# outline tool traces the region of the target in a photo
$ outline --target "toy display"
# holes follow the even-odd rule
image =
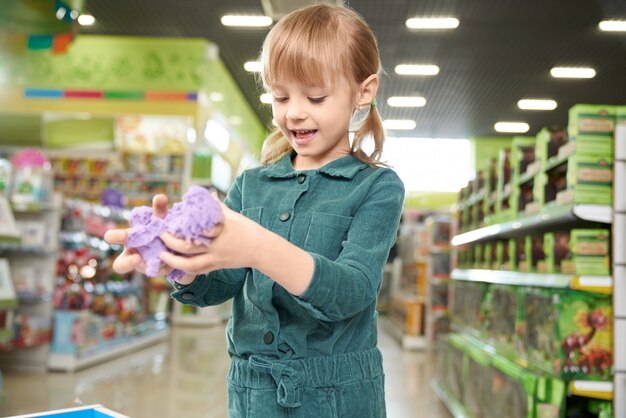
[[[491,285],[484,302],[487,306],[485,312],[489,313],[485,320],[485,337],[497,348],[503,352],[515,352],[516,343],[518,331],[518,319],[520,311],[520,293],[517,287],[500,285]]]
[[[40,203],[49,201],[51,197],[53,178],[50,162],[45,155],[38,150],[34,149],[26,149],[14,154],[11,159],[11,163],[13,167],[13,183],[11,187],[11,202],[18,205],[24,205]]]
[[[157,276],[160,264],[159,254],[167,249],[160,238],[161,234],[167,231],[179,238],[183,238],[208,245],[210,241],[203,233],[212,229],[222,221],[222,214],[220,205],[211,195],[207,189],[199,186],[192,186],[184,196],[182,202],[175,203],[164,219],[153,216],[151,207],[139,207],[132,210],[130,222],[132,228],[128,238],[127,246],[138,250],[146,263],[146,274],[151,277]],[[168,274],[168,280],[177,280],[185,273],[177,269]]]
[[[559,231],[546,233],[544,237],[544,249],[546,253],[547,269],[549,273],[560,272],[566,274],[593,275],[601,276],[610,274],[609,269],[609,229],[574,229],[570,231]]]
[[[610,297],[601,295],[564,289],[550,292],[538,290],[527,291],[524,297],[525,314],[523,343],[530,362],[543,369],[565,379],[610,380],[613,362],[612,353],[612,313]]]

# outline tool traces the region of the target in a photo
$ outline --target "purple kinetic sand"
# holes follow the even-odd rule
[[[132,227],[127,244],[128,248],[136,248],[146,263],[146,275],[153,277],[157,275],[160,264],[159,254],[165,250],[170,251],[160,239],[160,235],[166,231],[181,239],[185,239],[206,244],[210,244],[210,239],[201,234],[212,229],[222,221],[222,212],[219,202],[213,198],[208,190],[199,186],[191,186],[181,202],[174,204],[164,220],[153,215],[151,207],[144,206],[135,208],[131,213],[130,223]],[[184,272],[180,270],[174,270],[167,275],[169,280],[178,280],[184,276]]]

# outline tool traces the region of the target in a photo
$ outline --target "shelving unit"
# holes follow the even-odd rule
[[[466,281],[509,285],[522,286],[527,286],[551,288],[567,288],[590,292],[611,294],[613,287],[613,280],[611,276],[582,276],[562,274],[533,273],[472,269],[454,269],[451,275],[452,279]]]
[[[30,230],[28,239],[23,232],[20,241],[11,240],[2,250],[9,260],[12,278],[16,289],[18,304],[14,313],[15,328],[17,333],[12,340],[2,345],[0,356],[0,369],[12,369],[32,371],[41,371],[46,370],[53,314],[53,307],[51,297],[54,286],[61,217],[62,197],[58,194],[53,194],[50,202],[42,204],[13,205],[12,210],[17,223]]]
[[[537,233],[553,229],[575,225],[604,224],[610,224],[612,220],[612,207],[607,205],[578,204],[559,207],[550,207],[540,213],[528,216],[523,216],[513,221],[487,226],[453,236],[451,243],[455,246],[503,238],[511,238],[522,233]]]
[[[492,367],[523,384],[528,400],[527,409],[510,407],[509,414],[531,418],[575,414],[593,414],[600,410],[618,417],[626,416],[626,361],[623,355],[626,349],[626,194],[626,124],[613,131],[616,110],[605,111],[605,107],[578,105],[571,109],[568,129],[541,130],[536,139],[513,138],[510,152],[501,149],[499,170],[496,199],[509,200],[494,211],[487,204],[480,206],[487,185],[481,173],[460,195],[459,216],[461,232],[450,241],[458,250],[459,266],[452,271],[454,331],[438,350],[444,359],[439,365],[434,389],[455,417],[503,416],[495,390],[507,380],[490,374]],[[609,148],[615,134],[615,161]],[[485,376],[487,389],[479,389],[481,376]],[[601,127],[592,121],[607,122]],[[612,256],[613,270],[608,264]],[[503,183],[512,185],[508,190]]]
[[[615,133],[614,187],[613,202],[614,215],[613,230],[613,271],[614,287],[613,296],[614,318],[614,352],[621,354],[615,357],[614,374],[614,407],[615,417],[626,417],[626,277],[626,196],[624,192],[626,188],[626,124],[623,120],[616,128]]]

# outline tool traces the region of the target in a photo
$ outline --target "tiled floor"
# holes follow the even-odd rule
[[[208,328],[173,328],[168,342],[71,374],[58,373],[38,374],[20,374],[4,372],[6,399],[0,406],[0,416],[24,414],[98,403],[112,410],[137,418],[199,418],[226,417],[226,400],[225,377],[229,361],[225,347],[224,326],[217,326]],[[427,417],[432,418],[450,418],[449,414],[436,398],[430,386],[434,365],[433,356],[418,352],[403,352],[395,341],[381,331],[379,346],[383,353],[386,371],[387,414],[389,418]]]

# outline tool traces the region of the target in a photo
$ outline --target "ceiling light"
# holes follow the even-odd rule
[[[263,93],[265,94],[261,94],[260,99],[261,102],[265,104],[270,104],[273,102],[273,98],[272,94],[268,93]]]
[[[90,26],[94,24],[95,22],[95,18],[91,15],[87,14],[83,14],[78,17],[78,23],[82,26]]]
[[[548,99],[522,99],[518,101],[518,107],[523,110],[554,110],[557,106],[556,101]]]
[[[244,64],[244,69],[249,72],[261,72],[263,67],[263,66],[262,62],[258,61],[249,61]]]
[[[439,72],[439,67],[435,65],[422,65],[404,64],[400,64],[395,67],[395,73],[402,75],[419,75],[426,76],[437,75]]]
[[[455,18],[447,17],[442,17],[438,18],[411,18],[406,21],[406,26],[411,29],[453,29],[459,27],[459,20]]]
[[[387,104],[392,107],[422,107],[426,105],[426,100],[424,97],[414,96],[407,96],[403,97],[396,96],[387,98]]]
[[[221,17],[221,23],[225,26],[255,27],[267,27],[272,24],[272,20],[270,17],[261,15],[226,15]]]
[[[388,119],[383,121],[383,125],[384,129],[391,130],[410,130],[415,129],[417,123],[413,120],[398,120]]]
[[[579,67],[578,68],[572,67],[553,67],[550,72],[553,77],[558,78],[581,78],[588,79],[592,78],[597,74],[593,68]]]
[[[529,124],[522,122],[498,122],[493,126],[497,132],[506,133],[524,133],[528,132],[529,128]]]
[[[626,31],[626,20],[608,20],[606,21],[601,21],[599,24],[599,29],[603,31],[613,31],[622,32]]]

